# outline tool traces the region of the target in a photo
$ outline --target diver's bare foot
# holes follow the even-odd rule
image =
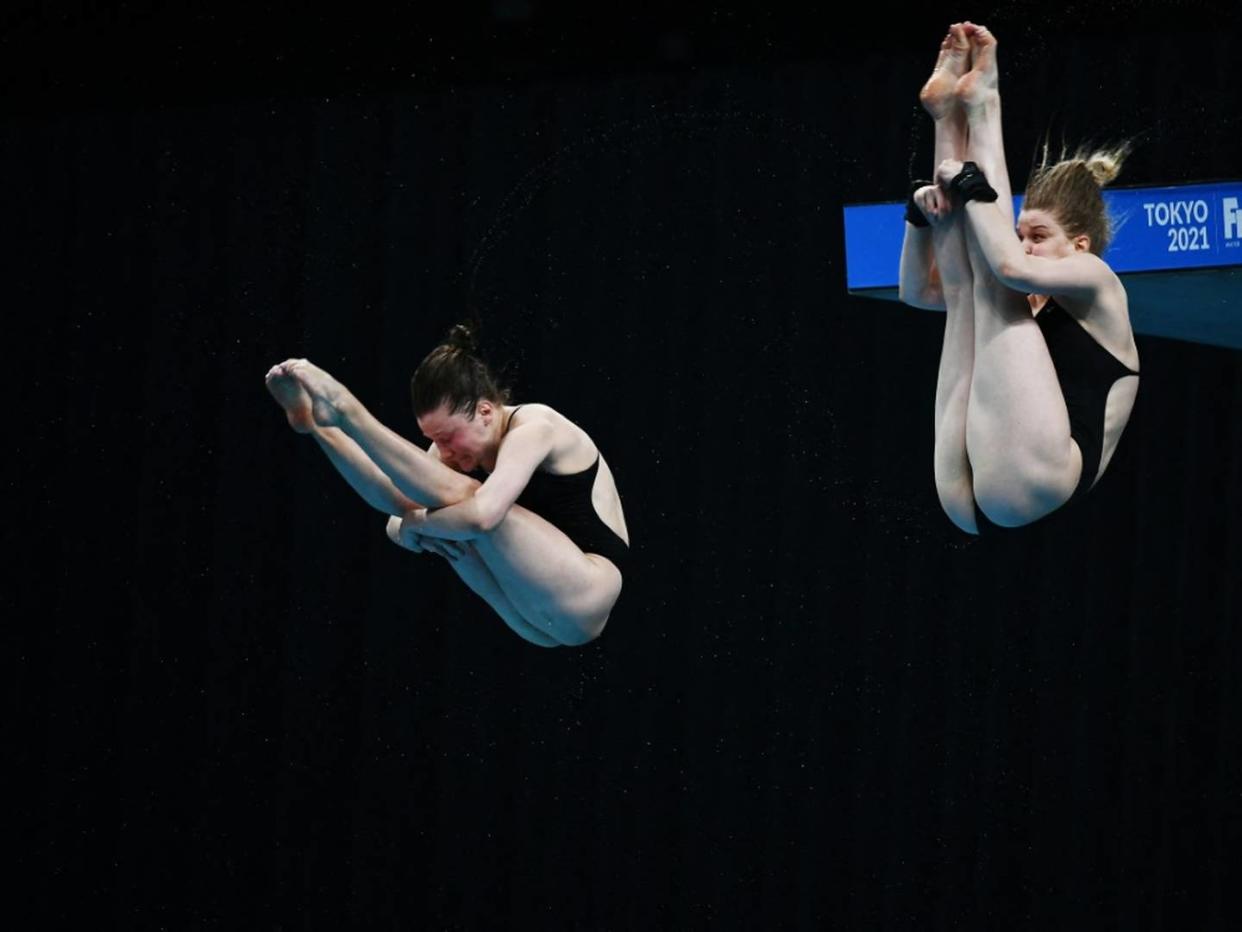
[[[971,69],[958,80],[953,95],[968,111],[980,108],[999,96],[996,57],[997,39],[986,27],[968,24]]]
[[[270,368],[265,378],[265,384],[268,390],[284,409],[291,427],[299,433],[311,433],[314,428],[311,399],[302,385],[295,377],[285,371],[283,363]]]
[[[311,410],[314,423],[322,427],[340,426],[349,419],[358,405],[357,399],[338,381],[325,371],[304,359],[291,359],[282,364],[283,370],[297,380],[308,395],[311,402]]]
[[[958,105],[955,93],[956,86],[970,66],[971,43],[963,24],[953,24],[942,42],[939,54],[931,76],[920,91],[919,98],[924,108],[936,121],[951,114]]]

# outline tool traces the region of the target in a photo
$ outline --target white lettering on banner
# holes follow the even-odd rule
[[[1202,224],[1206,222],[1210,213],[1208,204],[1204,199],[1193,200],[1149,202],[1143,204],[1149,227],[1155,226],[1188,225],[1194,223]]]
[[[1238,238],[1242,233],[1242,209],[1239,209],[1237,198],[1230,197],[1223,199],[1224,237],[1230,239]]]

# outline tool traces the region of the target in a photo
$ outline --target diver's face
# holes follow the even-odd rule
[[[1044,258],[1062,258],[1079,251],[1085,251],[1089,246],[1089,238],[1085,236],[1071,238],[1052,213],[1046,210],[1033,209],[1021,211],[1018,218],[1017,233],[1026,254]]]
[[[480,401],[476,407],[473,419],[462,412],[450,413],[444,404],[416,419],[424,436],[435,443],[442,462],[459,472],[468,473],[478,468],[487,449],[491,436],[491,425],[495,417],[495,408],[489,401]]]

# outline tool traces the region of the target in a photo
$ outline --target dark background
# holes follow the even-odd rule
[[[497,0],[430,15],[390,6],[195,12],[152,3],[9,7],[0,17],[8,443],[5,756],[16,781],[7,836],[24,927],[63,927],[73,915],[118,928],[1025,928],[1234,929],[1241,816],[1237,631],[1242,545],[1242,364],[1236,351],[1139,337],[1145,381],[1111,471],[1086,503],[1027,530],[980,543],[957,532],[938,510],[931,478],[932,402],[942,317],[845,294],[840,206],[900,197],[910,173],[930,172],[930,124],[915,102],[948,21],[973,16],[999,34],[1009,160],[1018,189],[1040,140],[1136,139],[1123,184],[1195,182],[1242,174],[1238,32],[1222,4],[1091,3],[772,12],[755,6],[638,7]],[[405,385],[416,361],[471,307],[521,399],[546,401],[587,427],[612,464],[625,504],[636,560],[605,636],[585,649],[541,651],[517,639],[435,559],[400,552],[309,441],[291,433],[261,384],[270,363],[304,354],[339,376],[388,424],[413,435]]]

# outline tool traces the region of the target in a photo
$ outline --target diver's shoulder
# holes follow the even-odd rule
[[[554,422],[566,420],[562,415],[549,405],[531,402],[526,402],[512,407],[511,423],[515,425],[522,423],[541,420]]]

